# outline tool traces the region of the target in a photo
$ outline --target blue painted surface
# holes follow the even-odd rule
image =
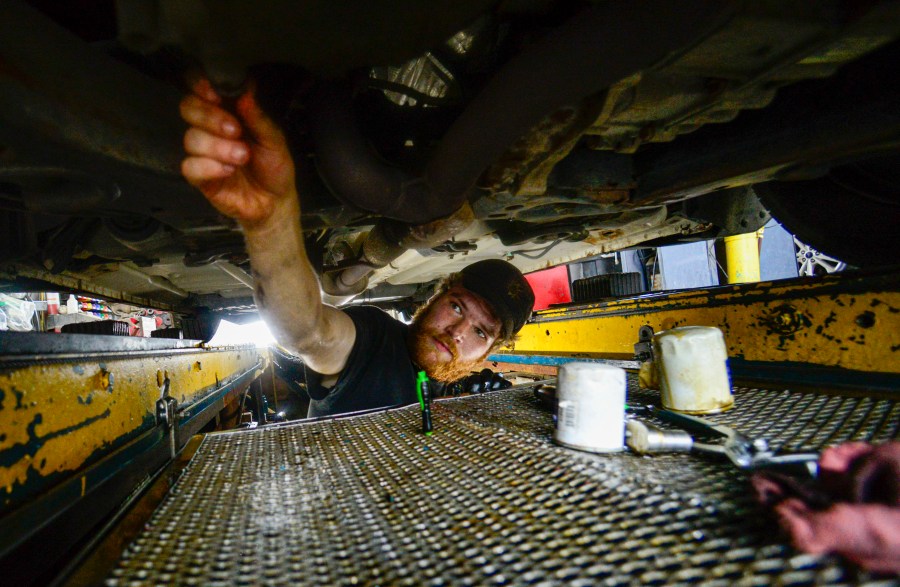
[[[798,277],[798,272],[795,248],[792,235],[773,219],[765,225],[760,250],[760,278],[764,281]]]
[[[696,288],[714,286],[719,284],[714,254],[711,248],[712,241],[701,241],[697,242],[661,247],[657,249],[659,269],[663,277],[663,287],[667,290]]]
[[[524,355],[502,354],[488,355],[487,361],[529,365],[552,366],[560,366],[572,362],[583,362],[607,364],[618,366],[625,368],[633,368],[637,369],[639,365],[638,361],[616,360],[578,357],[541,355]]]

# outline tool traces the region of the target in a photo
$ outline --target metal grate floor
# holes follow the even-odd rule
[[[629,453],[590,455],[551,444],[553,425],[550,414],[542,410],[529,388],[438,402],[434,406],[435,436],[421,435],[418,406],[327,422],[306,423],[207,436],[184,474],[107,580],[110,585],[172,584],[223,585],[667,585],[680,584],[729,585],[897,584],[860,573],[836,559],[794,552],[768,516],[752,501],[745,478],[725,462],[685,454],[642,457]],[[882,441],[898,437],[900,406],[897,401],[735,388],[736,408],[716,419],[790,449],[807,450],[852,439]],[[633,378],[629,402],[654,403],[658,394],[637,389]]]

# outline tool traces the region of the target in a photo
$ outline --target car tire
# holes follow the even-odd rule
[[[856,267],[874,267],[900,264],[900,231],[897,224],[900,219],[900,184],[897,180],[897,172],[891,167],[900,157],[893,155],[834,168],[827,175],[815,179],[786,182],[770,182],[755,186],[756,192],[774,217],[801,241],[826,254]]]

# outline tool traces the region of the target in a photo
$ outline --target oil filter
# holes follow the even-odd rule
[[[691,414],[706,414],[724,411],[734,405],[728,373],[726,348],[723,334],[718,328],[699,326],[686,326],[672,329],[655,334],[653,340],[655,359],[659,369],[659,377],[662,405],[671,410]]]
[[[624,413],[626,386],[626,375],[623,369],[598,363],[574,362],[566,364],[560,368],[558,378],[558,407],[556,432],[554,438],[557,443],[569,447],[592,452],[611,452],[623,450],[624,444]]]

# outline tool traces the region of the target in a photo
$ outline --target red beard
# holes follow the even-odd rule
[[[447,383],[456,381],[470,374],[473,369],[481,360],[465,362],[460,360],[458,350],[454,341],[449,337],[443,334],[428,330],[417,320],[412,324],[408,344],[412,359],[420,368],[424,369],[431,379]],[[436,339],[448,348],[452,356],[448,361],[434,360],[435,349],[432,340]]]

